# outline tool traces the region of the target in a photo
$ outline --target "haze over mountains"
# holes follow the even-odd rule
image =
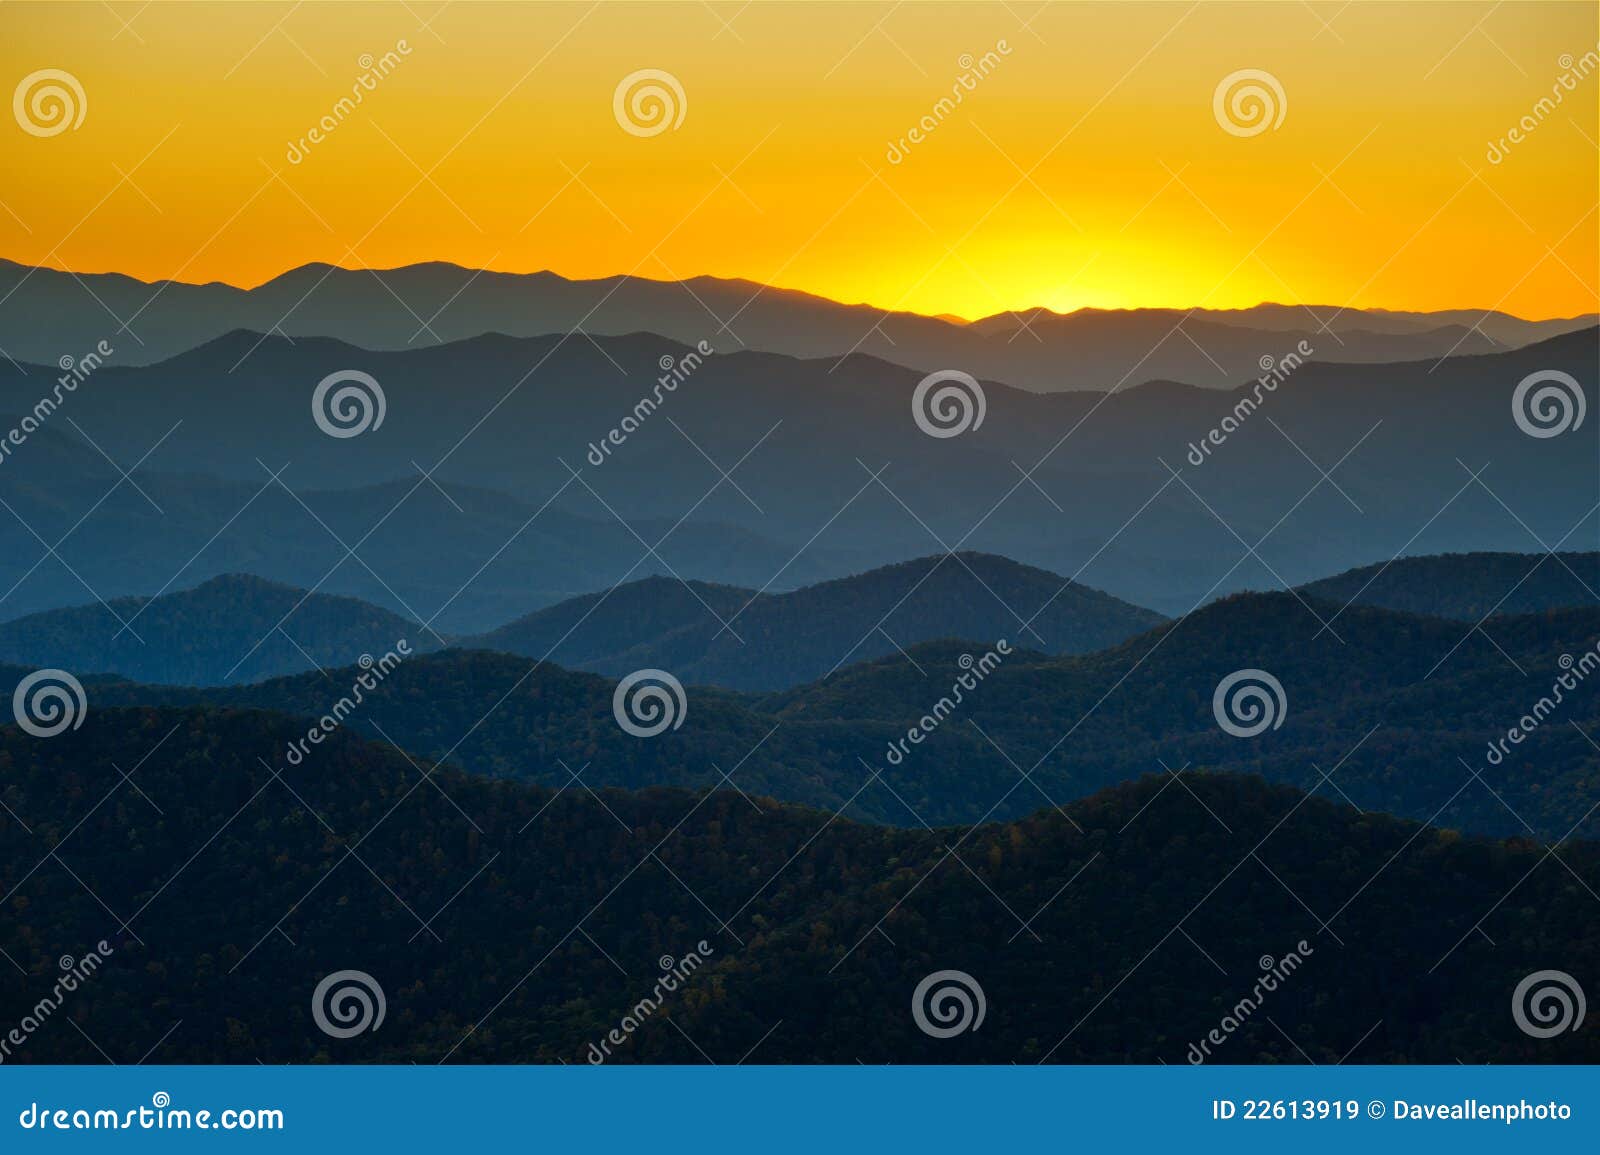
[[[427,265],[377,273],[308,265],[251,290],[0,268],[0,702],[47,666],[76,677],[84,696],[59,736],[0,718],[0,949],[34,981],[115,922],[117,969],[74,1004],[112,1053],[205,1061],[582,1061],[583,1047],[636,1003],[637,975],[703,941],[713,963],[670,1014],[705,1053],[779,1061],[1181,1061],[1272,954],[1306,943],[1314,964],[1273,1010],[1282,1027],[1245,1026],[1228,1060],[1540,1061],[1596,1058],[1592,1031],[1537,1047],[1505,1018],[1505,995],[1530,970],[1595,957],[1600,828],[1600,584],[1596,318],[1532,323],[1492,312],[1419,314],[1264,305],[1250,310],[1025,311],[971,321],[893,314],[737,281],[570,280]],[[306,1018],[307,988],[356,950],[382,965],[393,1025],[334,1053]],[[981,972],[992,1010],[987,1027],[940,1051],[905,1016],[904,995],[922,974],[951,966]],[[916,391],[936,368],[976,374],[983,416],[954,436],[929,435]],[[620,722],[619,678],[662,670],[686,687],[672,724],[648,738]],[[382,401],[359,436],[330,436],[313,395],[341,370],[370,374]],[[1247,738],[1222,722],[1219,686],[1262,674],[1271,720]],[[1566,431],[1528,430],[1527,382],[1565,389]],[[624,1060],[690,1061],[683,1035],[642,1031]],[[105,339],[117,350],[60,396],[58,359]],[[94,1057],[67,1030],[42,1033],[32,1056],[74,1062]],[[1303,341],[1315,351],[1263,388],[1254,379]],[[410,654],[370,685],[364,672],[404,638]]]
[[[117,274],[76,274],[0,261],[0,345],[18,360],[49,364],[109,338],[120,364],[157,363],[236,329],[299,337],[330,336],[368,349],[416,349],[491,333],[528,337],[573,331],[614,336],[647,331],[691,347],[703,340],[722,353],[754,349],[812,359],[862,353],[925,372],[952,367],[1024,388],[1101,390],[1162,378],[1224,389],[1257,374],[1261,356],[1283,357],[1304,339],[1318,360],[1353,363],[1410,360],[1511,348],[1593,324],[1595,316],[1530,322],[1491,310],[1418,313],[1271,305],[1242,310],[1166,309],[1003,312],[968,324],[829,299],[741,280],[699,277],[676,283],[628,276],[574,281],[549,272],[510,275],[432,262],[387,270],[352,270],[317,264],[300,266],[249,290],[218,283],[144,282]]]
[[[231,574],[153,598],[129,598],[47,611],[0,623],[0,665],[67,668],[80,674],[115,674],[137,682],[206,686],[253,683],[270,677],[351,665],[362,655],[381,655],[404,639],[413,654],[449,647],[495,651],[619,677],[644,667],[669,668],[683,683],[749,691],[787,689],[927,642],[961,640],[983,647],[1004,636],[1018,649],[1051,654],[1086,654],[1114,647],[1161,624],[1162,616],[1058,576],[987,554],[919,559],[778,594],[698,581],[655,576],[561,602],[482,634],[436,638],[416,622],[353,598],[311,592],[247,575]],[[1306,584],[1299,592],[1335,608],[1359,604],[1472,623],[1487,619],[1600,606],[1600,553],[1480,554],[1397,559]]]
[[[434,646],[429,637],[417,637],[416,623],[354,598],[315,594],[255,577],[234,574],[212,579],[196,588],[151,599],[134,597],[39,613],[0,624],[0,663],[123,675],[137,681],[190,685],[246,683],[311,669],[354,665],[362,656],[380,657],[403,639],[419,653]]]
[[[832,576],[848,567],[824,544],[797,558],[793,550],[742,528],[707,521],[639,518],[624,526],[596,504],[581,512],[541,507],[500,493],[460,485],[434,486],[413,471],[412,479],[340,490],[307,489],[293,469],[230,480],[200,473],[137,469],[132,483],[66,423],[66,414],[40,430],[0,470],[0,498],[7,518],[0,531],[0,617],[79,605],[91,598],[141,597],[189,587],[216,576],[241,572],[324,593],[352,595],[429,625],[420,638],[489,630],[529,610],[631,578],[685,567],[714,580],[760,585],[781,570],[796,583]]]
[[[668,668],[684,682],[747,690],[780,689],[825,676],[840,666],[891,654],[934,639],[1012,640],[1014,645],[1051,653],[1084,653],[1108,647],[1156,625],[1162,616],[1054,575],[989,555],[959,554],[954,557],[924,558],[778,595],[656,578],[599,597],[581,598],[536,613],[462,644],[551,660],[560,665],[621,676],[641,667]]]
[[[1118,643],[1159,623],[1161,616],[1053,575],[995,557],[974,554],[948,558],[927,558],[779,594],[659,576],[562,602],[482,635],[453,639],[435,636],[417,622],[352,598],[328,596],[238,574],[214,578],[191,590],[42,612],[0,624],[0,663],[122,675],[136,681],[186,685],[223,685],[354,663],[360,655],[382,655],[404,639],[416,654],[448,643],[470,649],[491,649],[620,676],[645,666],[669,667],[685,682],[739,689],[780,689],[821,677],[836,667],[939,638],[999,638],[1009,632],[1048,653],[1084,653]]]
[[[367,694],[346,725],[427,759],[445,759],[472,772],[560,787],[580,768],[590,787],[727,787],[718,766],[743,790],[893,825],[950,824],[1022,816],[1143,775],[1188,767],[1260,775],[1373,810],[1485,834],[1556,839],[1595,810],[1600,700],[1582,679],[1594,662],[1577,662],[1575,693],[1550,690],[1571,661],[1600,646],[1600,605],[1463,621],[1276,593],[1235,596],[1095,654],[1052,656],[1020,649],[999,657],[950,719],[901,757],[889,757],[890,744],[918,723],[994,642],[968,639],[909,644],[889,656],[844,666],[827,678],[762,695],[689,684],[686,715],[673,731],[642,741],[615,724],[612,677],[571,671],[535,657],[463,649],[410,657]],[[130,705],[242,707],[308,718],[320,717],[361,671],[348,666],[215,690],[156,686],[84,676],[93,709]],[[1285,691],[1277,728],[1245,742],[1219,728],[1212,694],[1224,677],[1240,669],[1268,670]],[[638,604],[659,582],[628,589],[622,620],[639,627]],[[776,682],[793,663],[775,647],[771,667],[745,666]],[[1520,723],[1528,740],[1495,755],[1490,746]],[[9,694],[28,667],[0,667],[0,695]],[[1436,558],[1406,564],[1419,579],[1438,576]],[[1555,694],[1533,725],[1523,722],[1540,698]],[[958,616],[971,611],[946,602],[931,608]],[[803,656],[811,639],[794,623]]]
[[[416,352],[371,353],[326,340],[230,335],[156,367],[101,369],[0,467],[0,494],[17,515],[0,528],[0,576],[17,613],[81,602],[82,586],[62,560],[104,596],[152,593],[184,567],[184,583],[239,570],[310,588],[334,568],[325,590],[361,596],[454,633],[485,630],[544,604],[657,572],[779,590],[957,547],[1004,555],[1172,615],[1231,590],[1296,584],[1401,553],[1572,548],[1595,542],[1599,485],[1586,426],[1555,438],[1528,437],[1512,418],[1511,394],[1530,373],[1560,368],[1576,379],[1590,413],[1600,412],[1593,328],[1506,353],[1374,366],[1304,364],[1240,422],[1236,407],[1251,396],[1157,381],[1108,394],[1035,394],[987,382],[984,423],[947,440],[925,436],[912,417],[918,373],[858,355],[837,363],[754,353],[711,356],[595,466],[588,456],[652,390],[663,357],[687,352],[650,335],[585,340],[485,337]],[[381,381],[388,407],[383,425],[350,440],[326,437],[312,419],[310,392],[330,371],[361,367]],[[55,371],[0,366],[0,412],[25,413]],[[132,465],[160,512],[124,482],[99,451]],[[1198,450],[1221,427],[1222,443]]]
[[[1406,558],[1379,565],[1361,567],[1300,587],[1308,597],[1376,606],[1419,614],[1478,622],[1492,615],[1515,615],[1600,605],[1600,552],[1540,554],[1487,553]]]

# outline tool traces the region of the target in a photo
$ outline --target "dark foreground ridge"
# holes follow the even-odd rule
[[[7,1062],[306,1062],[582,1062],[618,1028],[609,1061],[896,1062],[1180,1062],[1215,1029],[1214,1059],[1227,1062],[1572,1062],[1600,1060],[1592,1030],[1537,1041],[1518,1030],[1507,1007],[1517,981],[1552,961],[1597,957],[1600,851],[1576,839],[1551,852],[1529,841],[1487,842],[1351,809],[1248,777],[1146,778],[1012,823],[928,830],[868,826],[726,790],[560,791],[430,769],[385,746],[338,734],[296,767],[277,759],[304,725],[259,711],[106,709],[52,740],[0,729],[0,759],[7,767],[0,820],[1,946],[23,972],[3,996],[5,1021],[22,1021],[62,974],[57,960],[107,944],[106,963],[45,1018]],[[912,990],[932,971],[963,970],[981,986],[987,1012],[980,1029],[943,1040],[923,1033],[911,1013]],[[364,970],[385,993],[382,1028],[342,1040],[317,1028],[312,992],[328,974]],[[665,970],[687,976],[647,1007]],[[1256,985],[1265,968],[1285,977],[1263,996]]]

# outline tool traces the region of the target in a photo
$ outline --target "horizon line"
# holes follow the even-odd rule
[[[1238,314],[1265,308],[1336,310],[1336,314],[1351,313],[1427,316],[1459,312],[1481,312],[1485,318],[1496,315],[1530,323],[1600,317],[1600,310],[1541,317],[1528,317],[1478,305],[1460,305],[1428,309],[1393,308],[1386,306],[1334,305],[1328,302],[1300,302],[1263,300],[1249,306],[1159,305],[1118,306],[1082,305],[1065,313],[1043,305],[1004,308],[972,318],[949,310],[931,313],[861,301],[845,301],[814,290],[765,282],[751,277],[701,273],[670,279],[630,273],[616,273],[593,277],[572,277],[547,267],[524,270],[511,270],[469,265],[440,257],[390,266],[351,266],[329,261],[307,261],[290,267],[252,285],[216,278],[203,281],[187,281],[172,277],[150,279],[113,269],[92,270],[23,261],[0,255],[0,262],[31,271],[48,271],[76,277],[122,277],[146,286],[175,285],[192,288],[223,287],[248,294],[302,270],[317,268],[350,273],[396,273],[429,266],[444,266],[470,273],[522,278],[549,276],[574,285],[619,280],[630,280],[674,287],[700,281],[753,285],[761,292],[771,291],[802,296],[850,309],[868,309],[934,320],[964,327],[997,317],[1042,314],[1065,318],[1083,313],[1181,312],[1185,313]]]

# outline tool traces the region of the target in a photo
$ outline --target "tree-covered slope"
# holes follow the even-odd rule
[[[1288,594],[1233,597],[1101,654],[1057,657],[1019,651],[990,658],[982,643],[940,642],[842,670],[830,679],[774,695],[744,695],[688,686],[678,726],[648,739],[629,734],[616,722],[616,681],[510,655],[455,650],[409,658],[368,691],[347,725],[422,758],[443,759],[475,772],[562,787],[580,770],[590,785],[719,787],[724,772],[745,788],[806,805],[848,808],[852,818],[910,826],[1010,819],[1151,773],[1186,767],[1256,774],[1375,810],[1487,834],[1560,838],[1600,796],[1600,678],[1594,678],[1600,609],[1496,619],[1475,632],[1468,624],[1365,607],[1305,606]],[[345,669],[214,690],[153,687],[115,681],[88,685],[89,710],[120,704],[209,704],[267,709],[315,719],[334,710],[361,672]],[[1249,669],[1269,672],[1284,689],[1279,724],[1253,737],[1236,737],[1221,728],[1213,702],[1219,683]],[[0,677],[1,696],[25,673],[13,668]]]
[[[417,652],[435,647],[435,641],[418,623],[354,598],[315,593],[248,575],[232,574],[216,577],[195,588],[150,598],[134,597],[38,613],[0,624],[0,662],[116,674],[142,682],[200,686],[250,682],[288,673],[354,664],[363,655],[379,658],[403,640]]]
[[[36,1025],[7,1062],[586,1062],[592,1045],[632,1020],[610,1061],[1179,1062],[1251,992],[1264,959],[1301,961],[1214,1054],[1217,1061],[1595,1061],[1593,1031],[1535,1041],[1513,1025],[1509,993],[1527,972],[1553,966],[1580,972],[1600,947],[1592,897],[1600,872],[1595,844],[1574,840],[1559,848],[1461,838],[1237,777],[1150,778],[1016,822],[968,830],[874,827],[730,792],[552,790],[428,768],[383,745],[338,733],[296,766],[279,756],[303,723],[261,712],[105,708],[51,740],[0,727],[0,946],[10,961],[0,1014]],[[964,969],[985,992],[982,1029],[943,1041],[920,1032],[911,1014],[912,989],[931,971]],[[338,971],[364,971],[384,992],[383,1024],[346,1039],[319,1030],[312,1007],[317,984]],[[36,1010],[64,970],[105,941],[104,964],[45,1015]],[[694,953],[696,969],[665,996],[654,985]]]
[[[914,560],[779,594],[654,578],[545,609],[469,642],[473,646],[549,659],[563,665],[621,676],[643,667],[670,668],[682,681],[746,690],[775,690],[822,677],[841,665],[896,653],[898,649],[941,638],[1013,639],[1014,644],[1052,653],[1085,653],[1115,645],[1160,623],[1162,616],[1054,574],[992,555],[966,553]]]
[[[1352,602],[1414,613],[1476,621],[1491,615],[1519,615],[1600,604],[1600,553],[1521,554],[1484,552],[1401,558],[1383,564],[1361,567],[1300,587],[1305,596],[1346,604]]]

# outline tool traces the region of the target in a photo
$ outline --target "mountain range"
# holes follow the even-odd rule
[[[1557,848],[1465,838],[1236,776],[1147,777],[1017,822],[932,830],[872,827],[731,792],[553,790],[424,767],[386,746],[338,733],[294,767],[263,760],[304,731],[300,722],[268,714],[223,710],[91,709],[82,727],[46,741],[0,727],[4,811],[0,813],[0,949],[25,979],[4,985],[0,1013],[20,1022],[67,958],[105,941],[104,963],[55,1017],[36,1032],[7,1061],[74,1063],[593,1062],[589,1050],[631,1015],[607,1062],[1189,1062],[1191,1047],[1224,1025],[1217,1062],[1596,1062],[1598,1034],[1588,1030],[1530,1039],[1506,1012],[1511,990],[1533,969],[1597,957],[1600,849],[1579,839]],[[909,1006],[927,975],[956,968],[984,991],[982,1028],[942,1040],[917,1029]],[[384,993],[381,1027],[341,1039],[315,1027],[316,989],[326,976],[354,971]],[[1249,1014],[1238,1009],[1266,970],[1284,976]],[[664,970],[687,976],[641,1009]]]
[[[190,589],[42,612],[0,623],[0,663],[119,675],[138,682],[204,686],[250,683],[277,676],[352,664],[361,655],[383,654],[404,639],[414,654],[449,646],[497,651],[618,677],[648,667],[671,669],[682,683],[748,691],[779,690],[824,678],[845,666],[941,639],[966,639],[975,645],[1005,638],[1016,647],[1051,654],[1084,654],[1111,648],[1162,623],[1163,617],[1062,577],[988,554],[923,558],[778,594],[694,580],[653,577],[561,602],[479,635],[435,638],[405,618],[358,599],[321,594],[242,574],[223,575]],[[1374,606],[1467,621],[1600,605],[1600,553],[1542,555],[1485,553],[1397,559],[1308,583],[1299,592],[1318,601]]]
[[[1083,653],[1118,643],[1162,621],[1161,616],[1046,572],[986,554],[916,560],[782,594],[657,576],[562,602],[479,636],[456,639],[433,635],[419,623],[356,599],[306,591],[245,575],[224,575],[190,590],[47,611],[0,623],[0,662],[123,675],[133,680],[181,685],[222,685],[353,663],[360,654],[385,653],[403,638],[416,653],[451,644],[547,659],[564,666],[621,676],[644,666],[669,666],[685,681],[739,689],[778,689],[819,678],[842,665],[938,638],[999,638],[1011,632],[1049,653]]]
[[[403,639],[420,651],[433,647],[426,636],[412,640],[417,624],[355,598],[316,594],[251,576],[234,574],[212,579],[195,588],[154,598],[134,597],[39,613],[0,624],[0,663],[119,674],[138,681],[191,685],[247,683],[278,675],[355,664],[361,656],[381,656]]]
[[[1263,305],[1243,310],[1018,310],[970,320],[881,310],[737,280],[501,274],[436,263],[381,271],[307,265],[249,289],[0,265],[0,702],[0,958],[23,978],[0,989],[0,1013],[25,1023],[68,957],[99,943],[111,962],[48,1024],[0,1057],[35,1062],[589,1062],[620,1021],[641,1027],[603,1056],[616,1062],[1183,1062],[1231,1022],[1211,1062],[1600,1062],[1593,1031],[1537,1040],[1505,1008],[1523,976],[1600,956],[1600,697],[1600,475],[1596,469],[1600,319]],[[353,972],[387,992],[387,1025],[350,1040],[318,1028],[318,982]],[[983,1030],[938,1040],[907,1011],[915,990],[953,972],[985,993]],[[1258,976],[1297,961],[1260,1016],[1239,1013]],[[698,972],[645,1016],[639,998],[692,955]]]
[[[66,425],[39,429],[26,441],[23,455],[0,467],[0,616],[11,617],[103,599],[159,595],[227,574],[246,573],[316,592],[360,597],[429,627],[413,633],[438,643],[447,635],[483,631],[539,607],[639,576],[689,569],[714,581],[764,584],[780,569],[792,582],[816,581],[854,567],[824,544],[801,555],[750,530],[713,521],[639,518],[623,524],[595,505],[582,512],[537,506],[499,492],[455,484],[435,486],[413,472],[412,479],[332,491],[307,487],[285,461],[253,478],[224,479],[200,473],[136,471],[129,479]]]
[[[1228,591],[1295,585],[1395,554],[1580,547],[1594,543],[1600,494],[1586,425],[1556,438],[1528,437],[1512,416],[1512,394],[1531,373],[1570,372],[1589,412],[1598,412],[1594,328],[1505,353],[1386,365],[1303,364],[1254,407],[1252,385],[1228,392],[1154,381],[1111,394],[1038,394],[986,382],[986,419],[956,438],[927,437],[914,418],[918,374],[859,354],[837,364],[752,352],[708,357],[614,446],[608,440],[655,387],[661,359],[688,353],[650,335],[586,339],[484,337],[417,352],[371,353],[332,341],[233,334],[154,367],[100,369],[0,465],[0,496],[12,510],[0,530],[0,612],[16,614],[80,602],[85,584],[109,599],[242,570],[311,589],[361,596],[452,633],[480,633],[534,607],[655,573],[779,591],[947,549],[981,550],[1066,575],[1171,616]],[[352,439],[325,436],[312,417],[312,391],[331,371],[360,368],[380,381],[387,398],[384,424]],[[55,375],[51,369],[0,366],[0,412],[26,413]],[[152,502],[131,487],[101,453],[129,466]]]
[[[624,788],[729,786],[878,823],[948,825],[1017,818],[1147,774],[1195,768],[1253,775],[1330,795],[1361,808],[1489,835],[1558,839],[1586,816],[1600,796],[1594,753],[1600,710],[1584,678],[1600,638],[1600,607],[1584,607],[1466,622],[1281,594],[1236,595],[1095,654],[1055,656],[983,642],[933,641],[841,668],[828,678],[772,693],[747,693],[690,684],[672,730],[643,741],[617,725],[616,680],[510,654],[456,649],[410,657],[364,693],[346,725],[424,759],[451,763],[478,774],[561,787],[575,783]],[[325,716],[356,683],[362,669],[348,666],[225,688],[154,686],[82,673],[91,709],[141,705],[262,710],[304,718]],[[1281,689],[1269,707],[1278,725],[1245,741],[1223,728],[1213,692],[1238,671],[1268,674]],[[28,667],[2,667],[0,697],[21,681]],[[1503,741],[1518,726],[1528,732],[1512,746]],[[1574,685],[1552,689],[1565,673]]]
[[[1555,552],[1545,555],[1514,553],[1451,554],[1408,558],[1358,568],[1301,586],[1307,597],[1382,607],[1414,613],[1476,622],[1494,615],[1532,614],[1551,610],[1600,605],[1600,552]]]
[[[1493,310],[1414,313],[1318,306],[1263,305],[1252,309],[1023,310],[1000,313],[971,322],[852,304],[744,280],[697,277],[678,282],[626,276],[574,281],[550,272],[512,274],[431,262],[384,270],[351,270],[325,264],[304,265],[247,290],[220,283],[145,282],[119,274],[77,273],[0,261],[0,344],[19,360],[54,364],[62,354],[79,355],[107,338],[122,364],[148,364],[167,359],[237,328],[299,337],[333,337],[371,349],[414,349],[494,333],[525,337],[580,331],[598,336],[650,332],[691,347],[703,340],[719,352],[758,350],[811,359],[862,353],[925,372],[952,367],[1035,390],[1103,389],[1160,377],[1225,388],[1256,374],[1261,356],[1282,356],[1305,341],[1320,360],[1355,363],[1418,359],[1515,347],[1596,323],[1596,316],[1530,322]]]
[[[1050,573],[989,555],[963,553],[915,560],[778,595],[657,577],[540,611],[461,644],[549,660],[560,665],[621,676],[643,667],[670,668],[683,682],[746,690],[780,689],[823,677],[842,665],[887,655],[935,639],[1015,639],[1014,644],[1050,653],[1085,653],[1107,647],[1157,625],[1162,616]]]

